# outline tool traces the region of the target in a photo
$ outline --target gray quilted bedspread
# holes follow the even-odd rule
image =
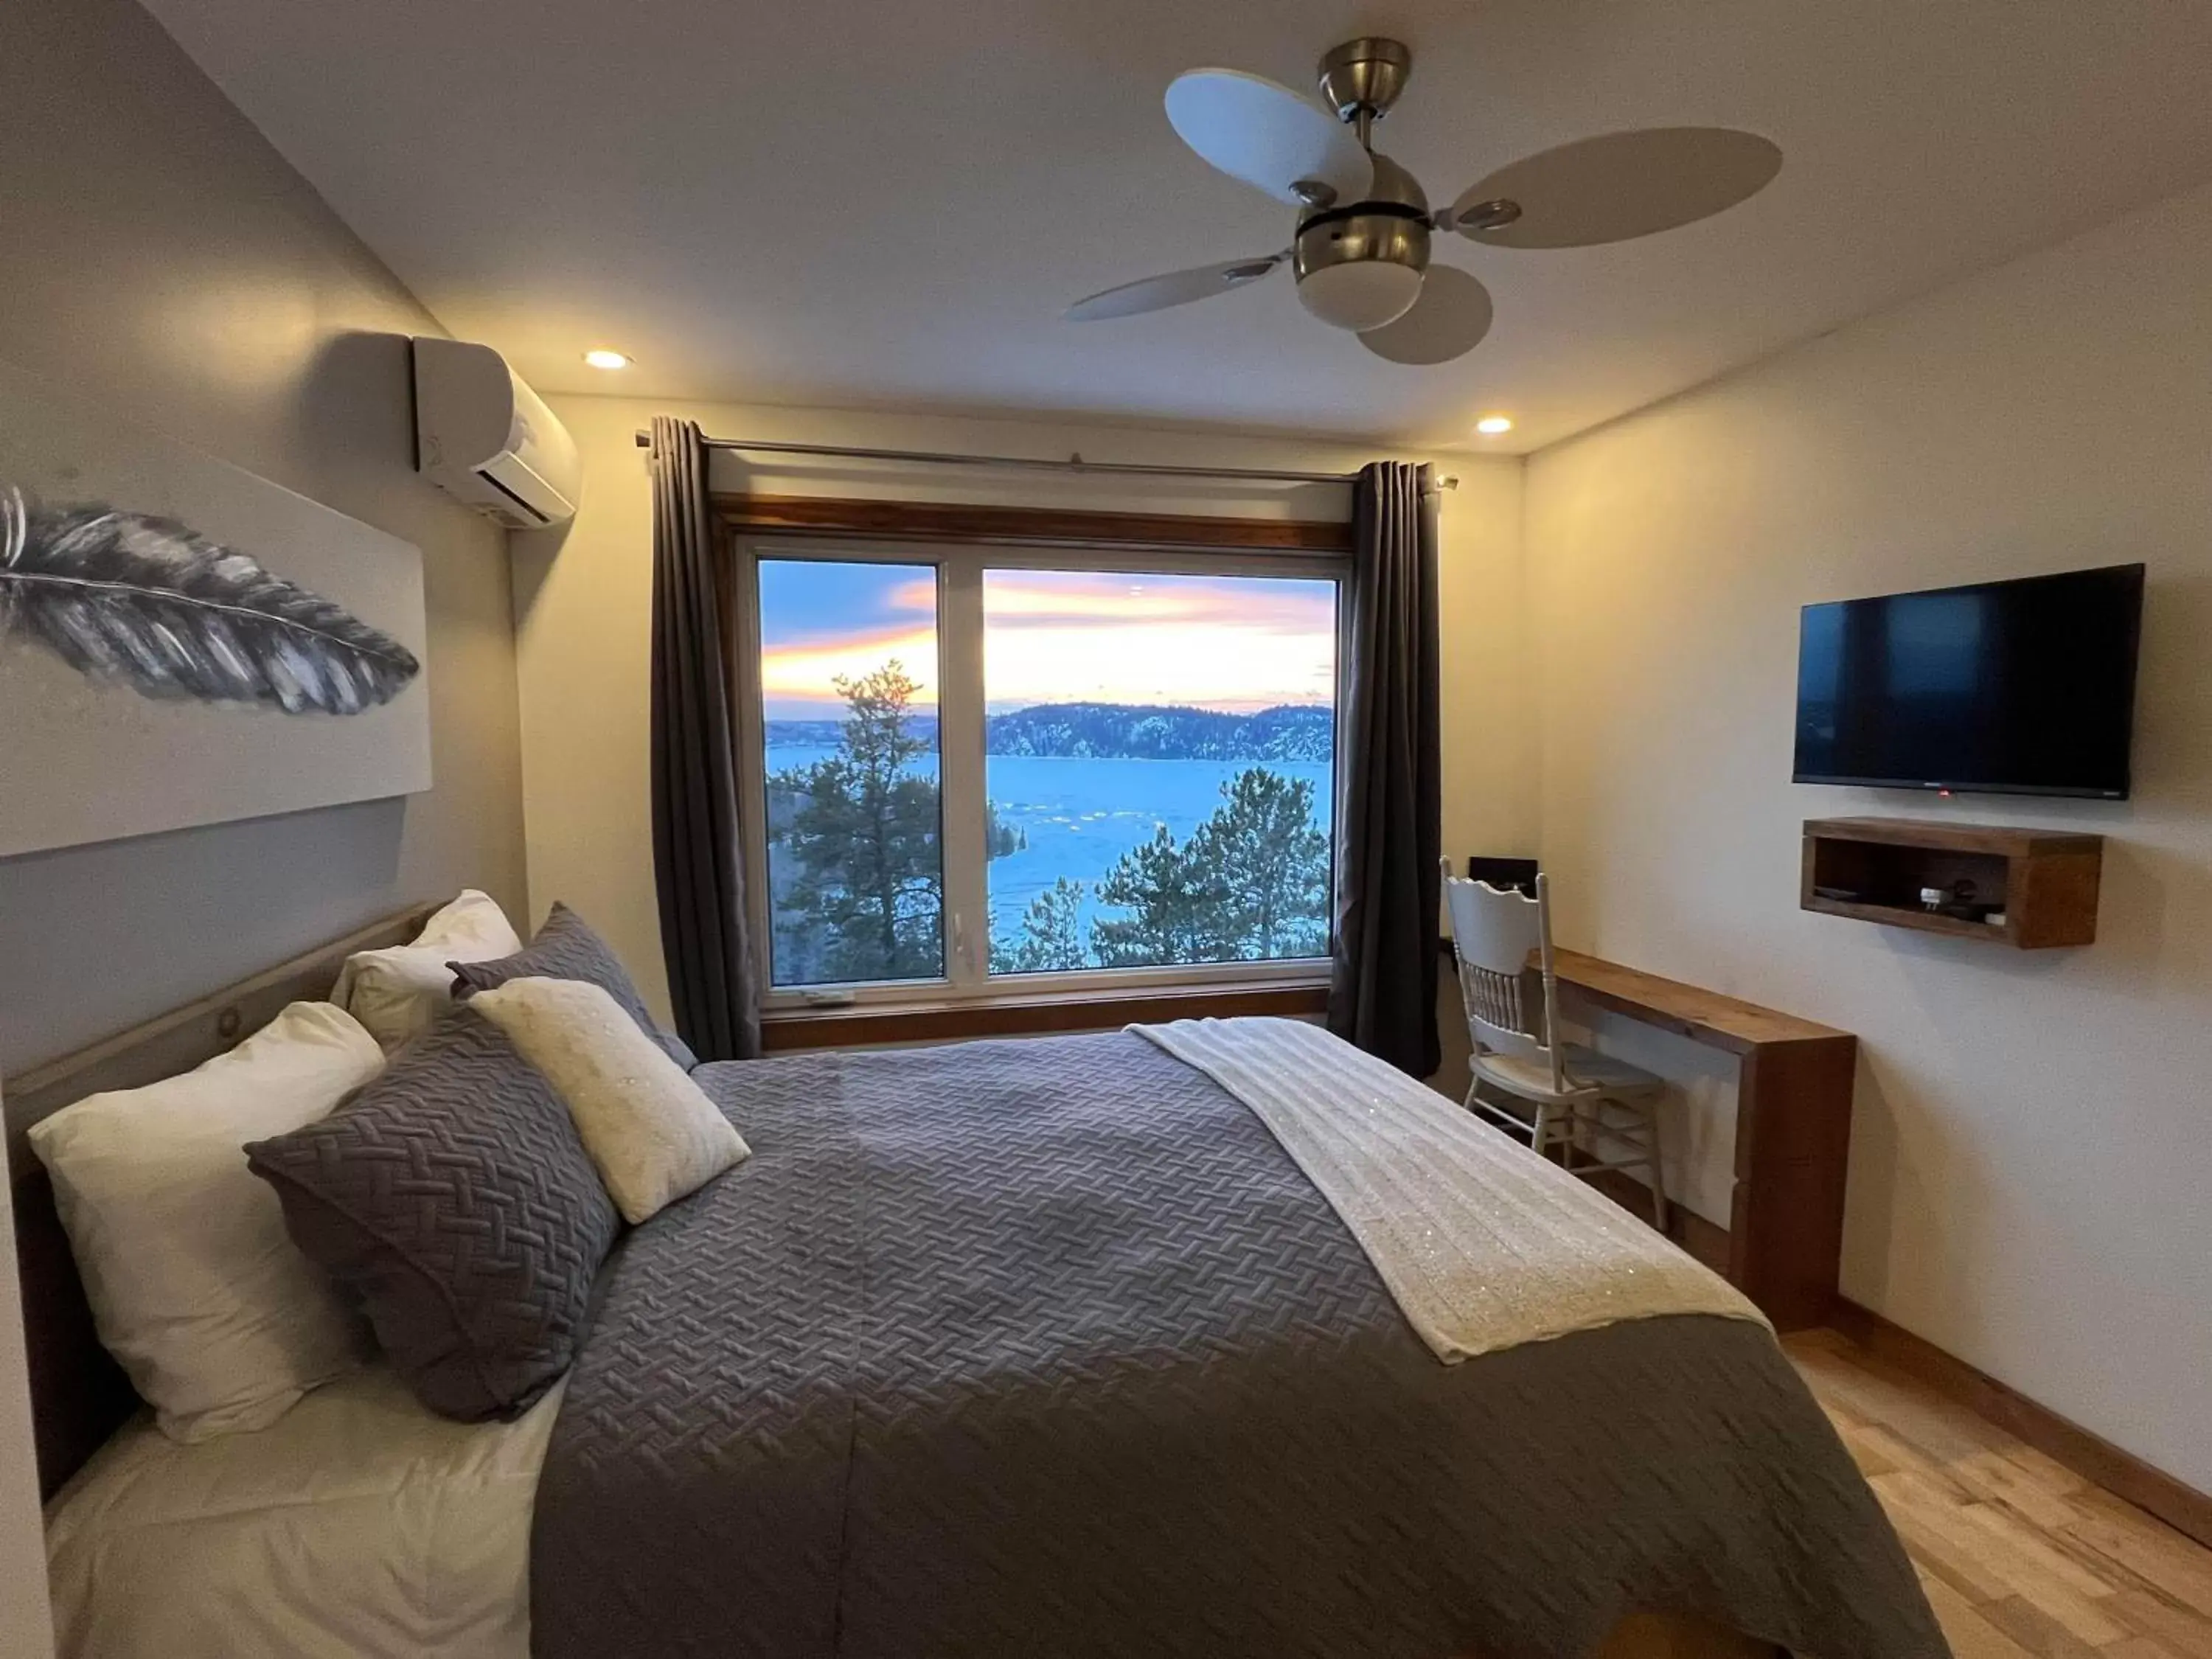
[[[1586,1653],[1628,1611],[1699,1613],[1816,1659],[1934,1659],[1946,1651],[1896,1540],[1816,1406],[1763,1328],[1704,1316],[1626,1323],[1444,1366],[1415,1337],[1349,1232],[1255,1117],[1211,1081],[1134,1036],[1115,1035],[709,1066],[695,1073],[753,1146],[750,1160],[630,1234],[601,1277],[600,1305],[553,1433],[537,1506],[532,1564],[532,1648],[540,1659],[708,1655],[787,1659],[1020,1659],[1193,1655],[1215,1659],[1565,1659]]]

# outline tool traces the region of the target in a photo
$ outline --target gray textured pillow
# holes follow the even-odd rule
[[[620,1221],[560,1097],[493,1023],[464,1007],[447,1011],[426,1034],[330,1117],[246,1148],[250,1168],[277,1191],[293,1242],[343,1287],[358,1297],[394,1366],[431,1410],[462,1420],[514,1417],[538,1399],[571,1364],[586,1322],[595,1274],[617,1236]]]
[[[659,1028],[620,961],[603,939],[574,912],[557,901],[527,947],[516,955],[485,961],[449,963],[456,975],[454,996],[464,999],[473,991],[491,989],[520,977],[548,977],[583,981],[601,986],[687,1073],[700,1063],[681,1038]]]

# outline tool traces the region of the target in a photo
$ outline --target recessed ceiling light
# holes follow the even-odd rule
[[[593,349],[584,353],[584,360],[589,366],[604,370],[618,370],[630,366],[631,359],[624,353],[607,349]]]
[[[1476,431],[1486,435],[1498,435],[1512,430],[1514,423],[1511,418],[1500,415],[1492,415],[1482,417],[1476,422]]]

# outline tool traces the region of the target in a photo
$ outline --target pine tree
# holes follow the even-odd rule
[[[1092,939],[1101,966],[1134,966],[1261,959],[1321,954],[1328,945],[1330,865],[1328,839],[1310,823],[1314,785],[1261,768],[1250,768],[1221,787],[1224,801],[1180,848],[1164,825],[1157,827],[1152,839],[1125,854],[1097,890],[1102,901],[1131,913],[1096,923]]]
[[[1264,959],[1318,954],[1327,948],[1330,866],[1328,840],[1311,824],[1314,783],[1255,767],[1246,769],[1220,789],[1224,801],[1194,834],[1185,851],[1188,860],[1216,873],[1227,890],[1220,932],[1241,957]]]
[[[1199,963],[1222,959],[1226,952],[1221,930],[1228,890],[1217,872],[1195,863],[1162,823],[1150,841],[1126,852],[1097,890],[1102,902],[1130,910],[1128,917],[1097,921],[1092,941],[1102,966],[1122,967]]]
[[[848,705],[837,754],[811,766],[778,775],[772,783],[797,801],[781,839],[797,871],[779,903],[818,925],[807,932],[825,936],[817,980],[855,980],[929,976],[943,972],[939,788],[935,780],[908,773],[909,763],[930,751],[931,741],[912,731],[911,702],[918,686],[895,659],[866,676],[831,682]]]
[[[1052,887],[1033,898],[1024,914],[1020,937],[1010,946],[993,945],[993,973],[1026,973],[1079,970],[1094,965],[1080,921],[1084,884],[1058,878]]]
[[[1028,849],[1029,842],[1027,830],[1018,825],[1006,823],[1000,816],[995,801],[987,798],[985,804],[985,832],[987,860],[994,860]]]

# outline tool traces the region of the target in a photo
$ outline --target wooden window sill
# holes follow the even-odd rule
[[[763,1046],[769,1052],[1109,1030],[1133,1023],[1158,1023],[1188,1018],[1256,1016],[1308,1017],[1326,1012],[1328,988],[1324,981],[1302,980],[1198,987],[1151,987],[914,1003],[773,1009],[763,1015]]]

